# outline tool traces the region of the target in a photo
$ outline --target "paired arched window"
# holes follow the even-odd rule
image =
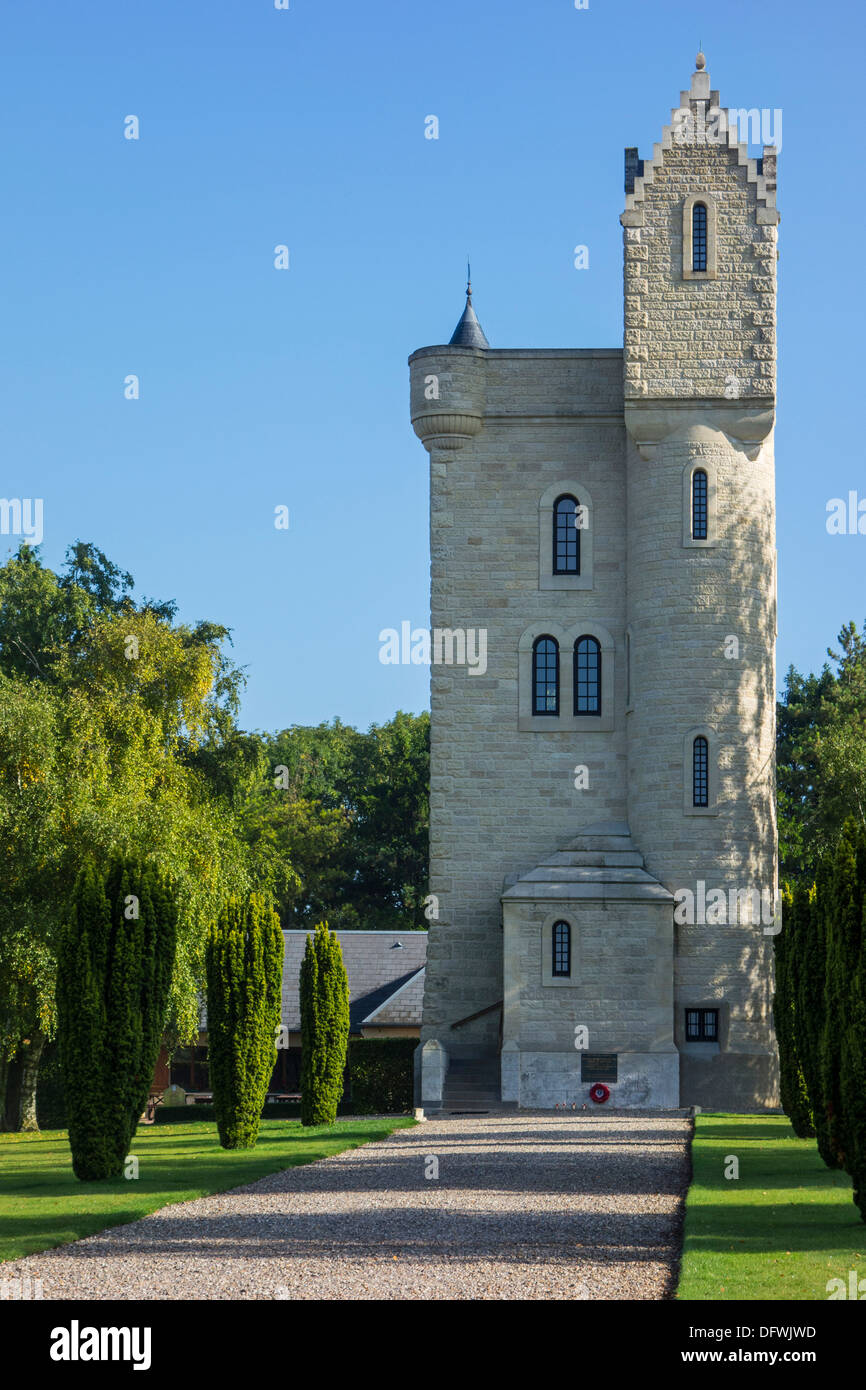
[[[707,208],[704,203],[696,202],[692,210],[692,271],[705,272],[708,267],[708,221]]]
[[[554,977],[569,977],[571,973],[571,927],[566,921],[556,921],[552,929],[552,973]]]
[[[691,534],[693,540],[706,540],[708,533],[708,475],[704,469],[696,469],[692,476],[691,523]]]
[[[548,635],[537,637],[533,644],[532,653],[532,715],[559,715],[559,646],[556,640]]]
[[[578,525],[578,500],[573,496],[565,493],[555,501],[553,509],[553,573],[559,575],[580,575],[580,531]]]
[[[600,643],[596,638],[587,635],[577,638],[574,647],[574,715],[601,715],[601,665],[602,657]]]
[[[707,737],[699,736],[693,740],[693,755],[692,784],[693,792],[692,803],[694,807],[709,807],[709,749]]]

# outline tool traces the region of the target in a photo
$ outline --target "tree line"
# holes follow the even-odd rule
[[[332,928],[425,928],[429,716],[400,713],[363,733],[338,722],[267,733],[243,731],[237,720],[245,675],[230,658],[231,633],[217,622],[179,623],[175,602],[134,597],[134,580],[92,544],[72,544],[60,573],[43,565],[38,550],[24,545],[0,567],[0,1127],[35,1129],[38,1070],[45,1043],[57,1034],[58,950],[74,914],[79,873],[118,861],[141,863],[169,883],[177,915],[164,1027],[169,1048],[197,1040],[208,934],[228,901],[258,892],[273,905],[284,927],[310,927],[327,918]]]
[[[117,859],[101,869],[86,863],[77,876],[68,922],[59,939],[56,996],[61,1059],[73,1172],[83,1182],[120,1178],[149,1091],[165,1025],[177,940],[177,905],[170,880],[143,860]],[[210,1073],[220,1145],[227,1150],[254,1147],[277,1051],[280,1020],[284,943],[278,914],[261,893],[229,897],[209,929],[205,949]],[[300,980],[303,1067],[302,1124],[333,1125],[343,1088],[349,1029],[349,987],[337,936],[320,922],[307,940]]]

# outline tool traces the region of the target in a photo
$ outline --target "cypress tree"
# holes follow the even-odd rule
[[[862,914],[862,885],[858,884],[856,847],[857,829],[854,821],[848,820],[844,825],[826,877],[822,882],[819,898],[823,895],[824,950],[825,964],[825,998],[820,1057],[821,1080],[825,1117],[824,1144],[830,1166],[845,1166],[845,1127],[841,1072],[842,1048],[847,1019],[847,1000],[852,972],[856,969]]]
[[[780,1093],[782,1107],[798,1137],[809,1137],[815,1134],[801,1055],[798,978],[800,955],[799,924],[799,906],[787,885],[782,890],[783,912],[783,928],[774,938],[775,966],[775,991],[773,1001],[773,1013],[780,1060]]]
[[[147,1096],[158,1056],[176,947],[176,906],[168,885],[153,868],[134,861],[115,860],[104,873],[89,865],[79,873],[67,926],[63,932],[58,957],[57,1003],[60,1055],[74,1173],[83,1181],[119,1177]]]
[[[866,834],[862,826],[852,820],[846,828],[853,853],[854,890],[848,903],[849,912],[840,918],[836,960],[839,1032],[837,1051],[838,1065],[838,1115],[835,1133],[841,1163],[853,1181],[853,1200],[866,1221],[866,933],[863,928],[866,904]]]
[[[836,1168],[839,1162],[830,1144],[822,1051],[825,1029],[826,993],[825,913],[831,871],[829,860],[820,864],[816,882],[813,886],[799,885],[794,896],[801,959],[798,974],[798,1017],[800,1024],[800,1053],[807,1093],[809,1097],[819,1153],[828,1167]]]
[[[301,1119],[304,1126],[329,1125],[334,1122],[343,1090],[349,1031],[349,997],[348,982],[339,942],[335,934],[328,931],[327,923],[319,923],[307,939],[300,974],[301,1035],[302,1045],[301,1090]]]
[[[276,1036],[280,1021],[282,983],[283,939],[278,915],[262,895],[254,893],[243,899],[229,899],[209,934],[206,953],[208,1046],[209,1071],[221,1147],[226,1149],[249,1148],[256,1144],[261,1116],[276,1058]]]

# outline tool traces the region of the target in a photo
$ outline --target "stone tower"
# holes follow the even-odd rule
[[[614,1105],[749,1107],[776,1103],[776,1065],[771,1023],[773,905],[776,887],[774,810],[775,612],[774,463],[776,229],[774,148],[755,161],[730,125],[699,54],[696,71],[650,160],[626,150],[624,349],[491,350],[470,299],[449,345],[421,349],[410,358],[412,421],[431,459],[431,882],[440,914],[431,921],[418,1097],[429,1109],[500,1082],[502,1101],[530,1106],[585,1102],[592,1081],[604,1080]]]

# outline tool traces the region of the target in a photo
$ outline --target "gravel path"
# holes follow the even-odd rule
[[[523,1112],[433,1119],[372,1144],[223,1193],[167,1207],[146,1218],[2,1267],[3,1278],[41,1278],[46,1299],[660,1299],[669,1296],[678,1255],[683,1198],[687,1185],[690,1122],[680,1113],[615,1113],[562,1116]]]

